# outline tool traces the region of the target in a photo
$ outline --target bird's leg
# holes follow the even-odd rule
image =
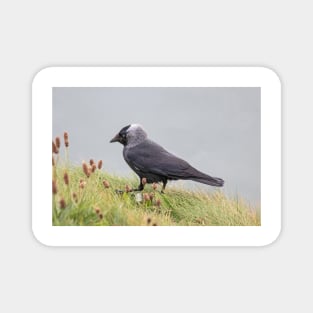
[[[162,193],[164,194],[165,192],[164,191],[167,183],[167,179],[166,179],[162,181],[163,183],[163,184],[161,192]]]
[[[129,191],[142,191],[144,188],[144,186],[141,181],[140,184],[136,189],[132,189]]]
[[[141,191],[144,189],[144,186],[141,182],[140,185],[136,188],[129,188],[129,189],[125,191],[126,190],[116,190],[117,193],[122,194],[125,192],[128,193],[130,192]]]

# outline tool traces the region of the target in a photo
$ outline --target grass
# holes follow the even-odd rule
[[[180,226],[178,225],[208,226],[225,225],[229,226],[242,225],[251,226],[260,224],[260,215],[258,210],[249,206],[242,200],[227,198],[220,190],[211,193],[202,191],[193,191],[170,187],[166,190],[165,194],[160,193],[161,185],[155,191],[151,185],[146,185],[144,193],[136,192],[125,192],[121,194],[117,193],[115,189],[126,190],[126,186],[138,186],[138,180],[134,178],[120,177],[112,175],[103,171],[97,170],[87,178],[82,168],[77,166],[58,166],[54,167],[54,179],[57,191],[53,196],[53,225],[58,226],[66,225],[93,226],[112,226],[123,225],[127,226],[150,225],[157,225],[162,226],[167,225]],[[64,177],[68,175],[68,185],[65,181]]]
[[[175,187],[167,187],[165,195],[160,192],[161,185],[146,185],[144,192],[125,192],[131,187],[138,186],[138,177],[120,177],[104,171],[101,166],[91,161],[92,165],[85,163],[81,166],[73,166],[68,160],[68,143],[65,152],[65,161],[60,160],[58,148],[54,149],[53,184],[52,222],[54,226],[260,226],[260,208],[253,208],[241,199],[227,197],[220,191],[189,190]],[[118,194],[116,190],[124,190]]]

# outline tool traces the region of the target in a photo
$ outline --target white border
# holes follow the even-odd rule
[[[281,228],[281,85],[278,76],[271,70],[261,67],[51,67],[42,70],[34,77],[32,88],[32,198],[32,224],[33,232],[38,241],[48,246],[262,246],[272,243],[279,235]],[[51,190],[51,166],[52,110],[52,87],[140,87],[261,87],[261,226],[215,226],[201,227],[197,226],[163,227],[94,227],[70,226],[56,227],[52,226],[51,210],[52,197]]]

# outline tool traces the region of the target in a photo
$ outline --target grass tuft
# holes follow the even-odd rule
[[[102,169],[102,161],[96,167],[96,162],[90,162],[94,166],[90,168],[85,161],[81,166],[70,165],[67,155],[65,164],[60,160],[54,162],[52,188],[53,197],[52,210],[52,221],[54,226],[256,226],[260,226],[260,209],[249,205],[246,201],[237,197],[233,198],[227,196],[220,190],[209,192],[205,190],[187,190],[180,187],[167,187],[165,194],[161,193],[161,186],[157,184],[147,184],[145,179],[141,182],[146,186],[143,192],[131,192],[132,188],[138,185],[138,179],[134,177],[122,177],[111,174]],[[68,140],[68,133],[64,138]],[[53,147],[57,148],[53,141]]]
[[[165,194],[160,193],[160,186],[156,189],[147,184],[143,193],[139,192],[125,192],[138,184],[137,178],[121,177],[97,170],[91,174],[87,180],[84,172],[80,166],[65,167],[58,165],[55,169],[55,178],[53,182],[53,225],[106,226],[129,226],[168,225],[179,226],[183,225],[202,226],[215,226],[220,225],[231,226],[240,225],[253,226],[260,225],[260,215],[259,210],[248,205],[243,200],[229,198],[219,191],[210,192],[185,190],[180,188],[168,187]],[[65,180],[64,173],[68,174]],[[125,190],[122,193],[116,190]]]

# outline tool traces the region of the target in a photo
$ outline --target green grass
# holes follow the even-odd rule
[[[165,194],[160,194],[161,186],[154,190],[151,185],[146,185],[143,193],[141,193],[146,200],[140,201],[136,200],[136,192],[117,194],[116,189],[125,190],[125,184],[135,188],[138,184],[137,177],[119,177],[98,169],[87,178],[81,167],[68,164],[63,165],[59,163],[53,167],[53,176],[58,191],[53,195],[52,212],[52,221],[55,226],[138,226],[213,226],[260,226],[260,209],[251,206],[242,199],[229,198],[220,191],[207,191],[209,188],[194,191],[168,186]],[[64,184],[64,172],[68,172],[69,184]],[[110,183],[110,188],[105,188],[103,184],[104,180]],[[148,195],[152,195],[153,199],[147,199]],[[62,209],[61,198],[65,202]],[[80,183],[81,179],[85,182]]]

